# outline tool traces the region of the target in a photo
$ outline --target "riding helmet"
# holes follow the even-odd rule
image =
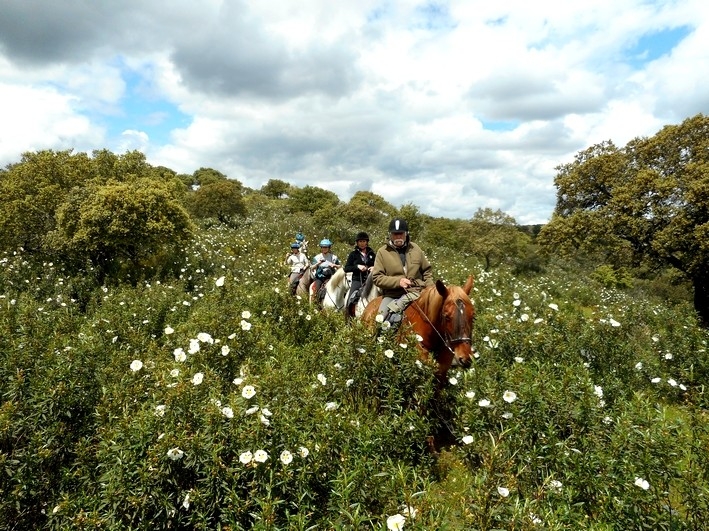
[[[367,233],[365,232],[358,232],[355,238],[355,241],[364,240],[369,241],[369,237]]]
[[[295,239],[299,242],[305,241],[304,240],[304,235],[300,232],[298,232],[295,237]]]
[[[300,244],[296,242],[292,243],[291,242],[290,248],[293,249],[298,249],[300,248]]]
[[[329,239],[325,238],[326,239],[321,240],[319,244],[320,247],[332,247],[332,243]]]
[[[396,218],[390,222],[389,227],[389,232],[408,232],[408,225],[406,221],[402,219]]]

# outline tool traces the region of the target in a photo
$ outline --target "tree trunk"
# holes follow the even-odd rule
[[[709,328],[709,277],[696,277],[693,279],[694,295],[694,307],[697,312],[703,327]]]

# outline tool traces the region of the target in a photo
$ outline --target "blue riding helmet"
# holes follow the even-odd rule
[[[293,249],[298,249],[300,248],[300,244],[296,242],[292,243],[291,242],[290,248]]]
[[[319,244],[320,247],[332,247],[332,243],[328,238],[321,240]]]
[[[298,232],[295,237],[295,239],[299,242],[305,241],[304,240],[304,235],[300,232]]]

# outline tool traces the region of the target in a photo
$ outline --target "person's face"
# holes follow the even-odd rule
[[[367,246],[368,242],[369,241],[365,239],[361,239],[356,241],[357,246],[361,249],[365,249]]]
[[[299,252],[299,248],[293,248],[292,250],[294,254],[298,254]]]
[[[402,231],[403,232],[392,232],[390,233],[390,237],[392,242],[395,246],[399,247],[404,245],[406,240],[406,233]]]
[[[330,247],[325,246],[321,246],[320,249],[322,254],[326,254],[330,252]]]

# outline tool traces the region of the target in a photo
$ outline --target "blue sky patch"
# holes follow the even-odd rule
[[[449,30],[455,28],[457,24],[450,14],[446,5],[436,2],[426,2],[416,8],[416,15],[414,26],[418,28],[422,28],[431,31]]]
[[[520,121],[506,121],[502,120],[498,121],[487,121],[483,120],[482,123],[483,127],[485,130],[501,132],[499,131],[511,131],[515,129],[520,125]]]
[[[648,63],[670,53],[674,47],[691,33],[691,28],[688,26],[680,26],[682,27],[673,28],[643,35],[634,46],[627,50],[626,55],[627,62],[635,68],[639,68]]]
[[[123,77],[126,84],[126,93],[121,102],[120,113],[114,116],[105,117],[109,137],[117,138],[126,130],[135,130],[145,132],[149,137],[151,144],[167,144],[170,140],[169,134],[174,129],[187,127],[191,121],[191,117],[183,113],[173,104],[161,97],[151,84],[151,80],[137,72],[125,69]]]

